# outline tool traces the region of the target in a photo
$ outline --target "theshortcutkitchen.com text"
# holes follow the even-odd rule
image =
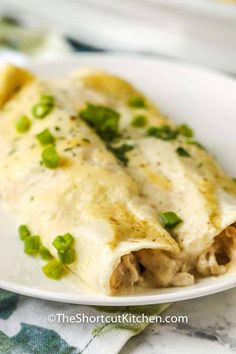
[[[122,324],[126,323],[129,324],[138,323],[142,323],[155,324],[153,323],[163,324],[188,323],[188,316],[184,315],[177,315],[179,316],[171,315],[162,316],[158,315],[145,315],[144,313],[138,314],[124,313],[120,314],[106,315],[102,314],[96,315],[87,315],[83,313],[77,313],[73,315],[68,315],[64,313],[55,313],[48,315],[47,319],[49,323],[67,323],[71,324],[75,323],[94,323],[107,324],[112,323],[116,324],[118,323]]]

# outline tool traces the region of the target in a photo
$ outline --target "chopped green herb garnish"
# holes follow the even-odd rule
[[[30,119],[26,116],[22,115],[24,116],[19,117],[17,121],[16,122],[16,129],[18,133],[23,133],[27,132],[30,128],[31,127],[31,123]]]
[[[55,102],[55,98],[53,96],[49,95],[41,95],[39,101],[42,104],[48,105],[52,105],[53,106]]]
[[[74,237],[69,233],[65,233],[67,234],[57,236],[52,243],[57,250],[57,251],[61,252],[65,252],[66,251],[73,246],[74,242]]]
[[[146,103],[144,99],[145,98],[143,98],[139,96],[135,96],[129,99],[131,100],[128,101],[128,105],[131,107],[138,108],[144,108],[146,107]]]
[[[135,127],[140,128],[138,127],[143,127],[147,124],[147,120],[148,121],[146,116],[142,115],[138,115],[134,117],[131,123],[132,126]]]
[[[48,115],[52,110],[54,106],[55,102],[54,97],[52,96],[46,95],[42,95],[40,98],[38,103],[33,106],[32,111],[33,116],[38,119],[42,119]]]
[[[53,243],[54,246],[57,250],[60,262],[63,264],[70,264],[74,262],[76,257],[76,254],[74,248],[73,250],[74,238],[70,233],[65,233],[67,234],[57,236],[54,240]]]
[[[54,136],[53,136],[49,130],[50,129],[46,129],[44,130],[40,133],[36,135],[37,138],[41,145],[43,145],[54,144],[55,140]]]
[[[91,127],[93,127],[100,137],[106,141],[110,141],[117,137],[118,133],[118,129],[120,114],[112,109],[108,107],[88,103],[86,107],[80,111],[80,117],[84,119]]]
[[[165,228],[170,229],[174,228],[175,227],[179,224],[183,222],[183,221],[176,213],[169,211],[171,212],[165,212],[161,214],[160,213],[160,218],[162,223]]]
[[[54,259],[50,261],[43,267],[42,268],[43,272],[48,278],[56,280],[60,279],[65,271],[65,269],[63,265],[56,259]]]
[[[150,127],[147,131],[147,135],[150,136],[158,138],[164,140],[172,140],[177,138],[178,132],[170,127],[166,125],[165,126],[159,127]]]
[[[75,147],[74,145],[73,147],[69,147],[64,149],[63,151],[65,152],[72,151]]]
[[[176,150],[176,151],[180,156],[185,157],[191,157],[191,156],[187,150],[182,147],[178,147]]]
[[[52,145],[47,147],[43,150],[41,155],[43,164],[48,168],[53,169],[58,167],[60,162],[60,158],[54,146]]]
[[[24,250],[26,254],[30,255],[34,255],[38,254],[40,245],[40,237],[38,236],[27,236],[24,240]]]
[[[126,144],[121,145],[123,146],[116,147],[108,146],[108,148],[116,157],[116,158],[122,162],[124,166],[127,166],[129,160],[128,159],[126,155],[127,152],[132,150],[134,147],[130,145]]]
[[[197,141],[193,140],[189,140],[185,142],[190,145],[195,145],[201,149],[204,150],[206,150],[204,146],[200,143]]]
[[[194,133],[191,127],[186,124],[183,124],[179,126],[178,129],[177,128],[179,134],[190,138],[194,136]]]
[[[82,138],[82,141],[88,143],[92,142],[90,140],[86,138]]]
[[[40,236],[36,235],[37,236],[32,236],[27,226],[25,225],[20,225],[18,230],[20,237],[24,242],[24,252],[29,255],[40,255],[43,260],[48,260],[49,262],[42,269],[45,275],[50,278],[55,279],[59,279],[65,271],[63,264],[70,264],[75,261],[76,255],[75,250],[72,248],[74,240],[73,236],[68,233],[62,236],[63,240],[63,247],[59,247],[61,252],[58,251],[60,261],[54,258],[50,252],[46,247],[41,244]]]
[[[32,111],[33,116],[37,119],[42,119],[48,115],[51,111],[53,107],[53,106],[45,104],[40,103],[33,106]]]
[[[44,246],[42,245],[40,245],[39,252],[40,255],[43,260],[51,260],[53,257],[49,250]]]
[[[19,232],[20,239],[24,241],[26,238],[27,237],[31,235],[31,234],[27,226],[25,225],[20,225],[18,229],[18,234]]]
[[[70,264],[74,262],[76,257],[76,254],[74,249],[72,248],[71,248],[67,249],[68,250],[62,252],[58,251],[58,253],[59,259],[62,264]]]

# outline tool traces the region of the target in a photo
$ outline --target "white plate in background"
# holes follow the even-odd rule
[[[181,65],[174,62],[152,59],[147,57],[100,55],[79,55],[67,59],[33,64],[30,68],[41,77],[59,77],[82,66],[93,67],[103,69],[119,75],[129,80],[157,103],[163,112],[179,122],[186,122],[193,127],[198,137],[219,159],[223,166],[232,176],[236,176],[236,166],[235,162],[236,152],[236,81],[226,76],[187,65]],[[14,217],[0,210],[1,239],[0,246],[0,287],[18,293],[40,298],[71,303],[120,306],[125,305],[140,305],[178,301],[203,296],[225,290],[236,286],[236,274],[222,276],[203,279],[193,286],[184,288],[173,288],[152,290],[143,295],[135,295],[115,297],[110,297],[88,291],[81,283],[77,289],[69,280],[54,281],[47,278],[41,273],[41,264],[39,259],[27,256],[23,253],[23,246],[17,235]]]
[[[0,0],[0,12],[21,19],[26,23],[41,30],[54,30],[95,47],[112,50],[140,51],[154,53],[191,61],[231,72],[236,73],[236,5],[216,0],[49,0],[32,0],[28,1],[16,0]]]

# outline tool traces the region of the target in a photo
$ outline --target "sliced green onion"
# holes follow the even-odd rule
[[[59,251],[58,253],[59,259],[62,264],[70,264],[74,262],[76,257],[76,254],[74,249],[72,248],[70,248],[65,251],[61,252]]]
[[[142,115],[138,115],[134,117],[131,123],[132,126],[135,127],[143,127],[147,124],[147,120],[148,121],[146,116]]]
[[[170,229],[174,228],[175,227],[183,221],[176,213],[169,211],[170,212],[165,212],[161,214],[160,213],[160,218],[162,223],[165,228]]]
[[[178,129],[179,134],[184,136],[186,137],[190,137],[190,138],[194,136],[194,133],[191,127],[186,124],[183,124],[179,126]]]
[[[37,138],[41,145],[43,145],[54,144],[55,140],[54,136],[53,136],[49,130],[50,129],[46,129],[44,130],[40,133],[36,135]]]
[[[23,133],[27,132],[30,128],[31,127],[31,123],[30,119],[26,116],[22,115],[24,116],[19,117],[17,121],[16,122],[16,129],[18,133]]]
[[[126,153],[130,151],[135,147],[127,144],[124,144],[118,147],[108,146],[108,148],[115,156],[119,161],[121,161],[124,166],[128,166],[127,165],[129,161],[128,157],[127,157]]]
[[[54,240],[53,243],[54,246],[57,250],[59,258],[62,264],[70,264],[74,262],[76,257],[76,254],[74,248],[73,250],[74,238],[70,233],[65,233],[67,234],[57,236]]]
[[[120,114],[114,110],[108,107],[100,105],[96,105],[88,103],[84,109],[80,111],[80,117],[86,121],[90,126],[94,128],[94,129],[101,138],[106,141],[112,141],[118,134],[119,122]]]
[[[82,141],[87,143],[91,143],[91,141],[87,138],[82,138]]]
[[[53,257],[49,250],[44,246],[42,245],[40,245],[39,252],[40,255],[43,260],[51,260]]]
[[[25,225],[20,225],[18,229],[18,234],[19,232],[20,239],[24,241],[29,235],[30,237],[30,232],[27,226]]]
[[[51,105],[40,103],[33,105],[32,112],[33,116],[37,119],[42,119],[48,115],[51,111],[53,108],[53,106]]]
[[[41,104],[50,105],[54,105],[55,101],[55,98],[53,96],[47,95],[41,95],[40,98],[40,100],[39,100]]]
[[[38,119],[42,119],[48,115],[52,110],[54,106],[55,102],[55,100],[53,96],[47,95],[43,95],[39,97],[39,102],[33,106],[32,111],[33,116]]]
[[[43,150],[41,155],[43,164],[48,168],[53,169],[58,167],[60,160],[60,158],[54,146],[52,145],[47,147]]]
[[[64,252],[66,251],[73,246],[74,241],[74,237],[69,233],[65,233],[67,234],[57,236],[52,243],[59,253],[60,252]]]
[[[191,156],[187,150],[182,147],[178,147],[176,150],[176,151],[178,154],[179,155],[183,157],[191,157]]]
[[[64,266],[56,259],[52,259],[54,260],[49,261],[46,265],[42,267],[43,272],[47,277],[51,279],[56,280],[60,279],[63,275],[64,271],[65,273],[65,269]]]
[[[195,140],[189,140],[185,142],[190,145],[194,145],[203,150],[207,150],[206,149],[202,144]]]
[[[145,98],[143,98],[139,96],[135,96],[131,98],[130,98],[128,102],[128,104],[130,107],[139,108],[144,108],[146,107],[146,103],[144,99]]]
[[[173,140],[177,138],[178,132],[170,127],[166,125],[165,126],[159,127],[150,127],[147,131],[147,135],[150,136],[158,138],[162,140]]]
[[[40,242],[40,237],[38,236],[29,236],[24,239],[24,252],[29,255],[35,255],[39,252]]]

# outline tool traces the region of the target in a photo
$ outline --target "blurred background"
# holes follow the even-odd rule
[[[236,0],[221,1],[217,0],[29,0],[0,0],[0,61],[12,61],[21,64],[32,58],[49,58],[74,52],[87,51],[106,51],[146,53],[153,55],[187,61],[218,69],[230,73],[236,73]]]

